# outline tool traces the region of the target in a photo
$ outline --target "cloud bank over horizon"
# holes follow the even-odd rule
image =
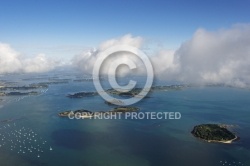
[[[224,29],[214,32],[210,32],[203,29],[197,30],[193,36],[192,39],[182,44],[180,48],[175,52],[175,62],[179,65],[177,78],[182,81],[192,82],[199,83],[215,83],[219,84],[221,83],[230,85],[235,86],[243,86],[250,83],[250,25],[236,25],[229,29]]]
[[[0,74],[13,73],[34,73],[47,72],[52,70],[56,68],[60,63],[57,61],[50,59],[49,59],[43,54],[39,54],[32,58],[28,58],[23,56],[18,52],[13,49],[10,45],[4,43],[0,43]]]
[[[143,39],[140,37],[132,37],[132,35],[128,34],[127,35],[120,37],[122,38],[108,40],[102,43],[96,48],[94,48],[90,50],[85,51],[81,54],[74,56],[72,60],[72,65],[77,67],[77,68],[81,69],[82,72],[86,72],[87,73],[92,74],[93,68],[98,58],[100,52],[104,51],[109,48],[113,46],[122,45],[129,45],[140,49],[143,43]],[[109,72],[110,67],[114,66],[114,63],[118,61],[123,63],[126,64],[131,60],[137,63],[134,63],[143,67],[143,65],[139,58],[130,53],[126,52],[118,52],[113,55],[109,56],[108,57],[104,62],[101,69],[100,69],[101,74],[108,74]],[[116,72],[116,74],[120,76],[124,76],[130,72],[128,68],[125,66],[121,67],[119,67]],[[143,73],[143,69],[139,68],[138,69],[137,74]]]
[[[176,50],[159,49],[154,55],[149,56],[153,66],[155,75],[157,78],[168,81],[176,81],[181,83],[194,84],[223,84],[240,87],[244,87],[250,84],[250,24],[240,25],[235,25],[228,29],[223,29],[213,32],[202,29],[198,29],[194,34],[192,38],[181,44],[179,48]],[[0,43],[0,74],[9,73],[15,73],[22,72],[26,73],[37,72],[45,72],[50,71],[63,64],[52,59],[48,59],[44,54],[40,54],[32,58],[26,58],[9,46],[8,44]],[[129,45],[142,50],[145,48],[145,42],[143,38],[138,36],[135,37],[129,34],[128,34],[121,37],[105,41],[95,48],[87,50],[73,57],[71,61],[71,66],[81,70],[82,72],[91,74],[99,53],[112,46],[121,45]],[[107,74],[110,68],[117,59],[125,64],[130,60],[134,61],[138,69],[135,73],[139,75],[145,74],[145,69],[140,59],[129,53],[120,52],[115,54],[115,56],[107,61],[102,69],[102,74]],[[129,69],[125,67],[120,73],[123,76],[127,74]]]
[[[191,39],[185,42],[176,50],[160,50],[154,55],[150,56],[154,69],[156,77],[162,79],[170,81],[178,81],[183,83],[198,84],[224,84],[232,86],[243,87],[250,83],[250,25],[235,25],[228,29],[223,29],[213,32],[208,31],[204,29],[199,29],[196,31]],[[94,64],[97,58],[97,54],[102,51],[111,46],[122,44],[133,46],[138,48],[142,48],[144,43],[142,37],[134,37],[131,35],[126,35],[120,38],[109,40],[103,43],[95,49],[87,51],[74,57],[72,61],[73,65],[78,67],[85,72],[91,72]],[[120,55],[120,60],[125,62],[130,56]]]

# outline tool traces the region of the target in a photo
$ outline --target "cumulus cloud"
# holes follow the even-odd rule
[[[228,29],[224,29],[213,32],[208,31],[204,29],[199,29],[196,31],[191,39],[185,42],[176,50],[160,50],[155,55],[150,56],[154,69],[156,77],[172,81],[177,81],[185,83],[198,84],[224,84],[243,87],[250,82],[250,25],[235,25]],[[83,71],[92,72],[93,66],[96,61],[98,53],[112,46],[119,44],[125,44],[140,48],[141,48],[144,40],[140,37],[134,37],[130,35],[126,35],[120,38],[109,40],[101,44],[95,49],[90,50],[78,55],[73,58],[73,64],[81,68]],[[120,60],[126,62],[131,55],[121,53],[117,55]],[[107,66],[112,66],[113,59],[112,59]],[[103,71],[108,71],[107,69],[103,69]],[[133,60],[137,61],[139,60],[133,59]]]
[[[11,46],[7,44],[1,43],[0,44],[0,74],[11,73],[16,73],[23,72],[27,73],[36,72],[46,72],[51,70],[55,68],[58,64],[56,61],[46,58],[46,56],[42,54],[40,54],[32,58],[26,58],[21,55],[18,52],[11,48]]]
[[[6,44],[0,43],[0,73],[10,73],[19,71],[22,66],[22,65],[19,59],[20,55],[8,45]]]
[[[72,60],[72,64],[77,67],[81,69],[83,72],[92,73],[94,64],[95,64],[98,58],[98,53],[103,51],[107,49],[112,46],[121,45],[128,45],[139,48],[142,46],[143,40],[141,37],[131,37],[133,36],[129,34],[120,38],[108,40],[102,43],[96,48],[91,49],[84,52],[80,54],[75,56]],[[141,59],[131,53],[125,52],[117,52],[106,59],[102,65],[101,72],[102,74],[106,74],[110,72],[109,71],[110,67],[114,66],[114,64],[118,59],[120,63],[127,64],[131,59],[136,64],[140,66],[143,66]],[[124,65],[118,67],[117,73],[118,75],[123,76],[130,72],[126,65],[122,66]],[[139,69],[135,72],[140,73],[142,69],[143,68],[136,68]]]
[[[152,64],[154,68],[154,73],[156,77],[160,79],[169,80],[176,79],[176,75],[178,74],[179,69],[179,65],[178,61],[176,64],[175,59],[175,50],[161,50],[153,56],[151,57],[150,57]]]
[[[203,29],[199,29],[196,31],[191,39],[181,44],[181,46],[176,50],[158,50],[158,52],[153,55],[149,56],[153,65],[155,74],[156,77],[170,81],[177,81],[185,83],[198,84],[207,84],[211,83],[216,84],[224,84],[243,87],[250,83],[250,25],[235,25],[228,29],[223,29],[213,32]],[[26,58],[12,48],[9,44],[0,43],[0,74],[6,73],[31,72],[44,72],[52,70],[61,64],[56,61],[49,59],[44,55],[40,54],[32,58]],[[103,51],[112,46],[119,45],[128,45],[136,47],[140,49],[144,48],[144,41],[142,37],[134,37],[129,34],[118,38],[109,40],[102,43],[97,47],[83,52],[83,53],[75,56],[72,60],[72,64],[87,73],[92,73],[93,67],[98,57],[98,53]],[[137,70],[132,72],[135,74],[141,74],[145,73],[145,68],[140,59],[132,54],[125,52],[120,52],[115,54],[107,60],[101,70],[103,74],[107,74],[117,60],[125,64],[131,60],[137,64]],[[131,71],[124,65],[118,72],[118,74],[123,75],[128,73]]]
[[[250,79],[250,25],[236,25],[229,29],[220,30],[216,32],[210,32],[203,29],[197,30],[192,39],[182,44],[180,48],[175,52],[175,58],[174,62],[178,64],[178,75],[176,76],[178,80],[194,83],[220,83],[232,85],[242,86],[246,83],[249,83]]]

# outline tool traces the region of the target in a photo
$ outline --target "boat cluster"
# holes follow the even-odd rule
[[[14,124],[9,124],[1,126],[0,127],[0,148],[4,148],[17,153],[20,154],[33,154],[37,156],[37,157],[41,157],[41,155],[47,151],[53,151],[52,147],[48,145],[47,141],[40,137],[39,134],[30,128],[25,127],[16,125],[16,123],[12,123]]]

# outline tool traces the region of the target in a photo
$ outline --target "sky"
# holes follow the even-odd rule
[[[241,23],[250,23],[250,1],[242,0],[243,1],[231,0],[212,0],[204,1],[194,0],[184,1],[176,0],[172,1],[166,0],[35,0],[0,0],[0,42],[9,44],[15,49],[21,52],[27,56],[43,53],[50,57],[69,58],[87,48],[96,46],[102,42],[109,39],[119,37],[128,34],[144,37],[152,47],[157,46],[165,47],[171,49],[175,49],[179,47],[181,43],[191,38],[194,32],[199,28],[204,28],[208,30],[215,30],[223,28],[227,28],[234,24]]]
[[[156,77],[163,79],[195,84],[224,84],[241,87],[250,86],[250,0],[187,0],[172,0],[58,0],[0,0],[0,74],[22,72],[47,72],[66,65],[77,68],[84,72],[91,73],[94,65],[98,58],[99,53],[110,47],[122,44],[133,46],[146,52],[152,63]],[[131,57],[126,54],[118,54],[117,58],[124,62],[128,62]],[[112,59],[107,62],[104,72],[108,71],[113,61]],[[143,70],[138,70],[139,74],[143,74]]]

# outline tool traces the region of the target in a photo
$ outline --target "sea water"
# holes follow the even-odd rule
[[[108,119],[94,119],[72,120],[65,118],[58,117],[57,113],[67,110],[86,109],[92,111],[106,111],[111,109],[115,106],[106,105],[100,96],[96,96],[74,99],[66,97],[68,94],[83,91],[95,91],[92,81],[78,82],[74,82],[71,77],[69,83],[55,84],[50,84],[48,90],[43,90],[41,94],[36,96],[29,96],[21,98],[17,96],[6,97],[1,103],[0,114],[0,133],[12,141],[12,142],[5,140],[5,145],[0,147],[0,166],[31,166],[38,165],[53,166],[55,165],[66,166],[70,165],[75,166],[182,166],[186,165],[199,166],[242,165],[250,166],[250,90],[244,89],[225,87],[187,87],[181,90],[156,91],[149,94],[148,97],[137,103],[133,106],[139,107],[141,112],[180,112],[182,116],[180,120],[168,119]],[[241,139],[231,144],[208,143],[200,140],[192,136],[190,132],[196,124],[214,123],[234,125],[232,129]],[[24,143],[28,147],[40,146],[39,152],[34,150],[32,152],[26,151],[23,147],[14,149],[10,146],[17,144],[16,135],[10,134],[21,129],[26,129],[21,131],[22,138],[20,138],[23,144],[25,130],[34,132],[36,134],[30,143]],[[19,84],[21,83],[25,84],[35,82],[34,80],[22,80],[23,75],[14,80]],[[35,81],[43,82],[47,75]],[[19,149],[23,149],[24,153],[18,153]],[[4,79],[12,81],[11,76]],[[37,138],[36,142],[33,141]]]

